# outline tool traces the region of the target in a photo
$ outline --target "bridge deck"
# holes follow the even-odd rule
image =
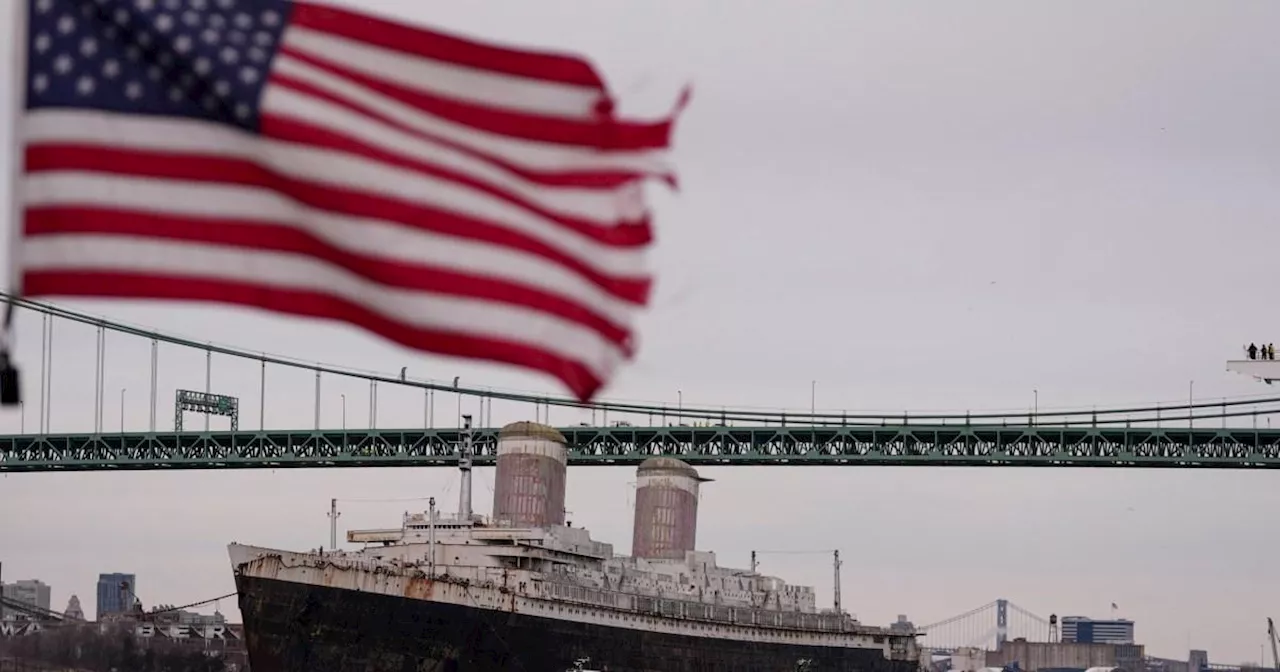
[[[1225,468],[1248,469],[1280,467],[1280,430],[1234,428],[1084,427],[949,425],[782,427],[563,427],[569,443],[571,465],[634,465],[653,455],[677,456],[695,465],[997,466]],[[41,435],[0,436],[0,472],[313,467],[370,467],[449,466],[456,464],[457,429],[345,431],[321,430]],[[477,429],[474,434],[477,465],[493,464],[497,429]]]

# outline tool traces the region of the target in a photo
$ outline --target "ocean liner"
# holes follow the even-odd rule
[[[615,672],[758,672],[806,671],[918,672],[922,653],[913,633],[863,625],[839,606],[839,556],[835,559],[835,609],[817,609],[814,589],[789,584],[751,569],[720,568],[713,553],[695,550],[696,514],[701,477],[688,464],[671,458],[653,457],[638,467],[632,556],[621,556],[564,517],[567,449],[562,433],[545,425],[523,422],[506,425],[499,434],[493,515],[487,518],[471,513],[471,432],[459,450],[461,477],[459,513],[442,516],[432,498],[428,512],[404,515],[398,528],[348,531],[347,542],[365,545],[361,551],[289,551],[231,543],[229,547],[252,672],[423,672],[435,670],[557,672],[576,669]]]

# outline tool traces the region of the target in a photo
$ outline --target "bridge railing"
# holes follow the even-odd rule
[[[956,466],[1023,467],[1030,466],[1216,468],[1254,469],[1280,467],[1280,431],[1233,429],[1187,429],[878,426],[874,427],[748,428],[730,427],[571,427],[562,429],[568,442],[570,465],[633,465],[655,455],[678,457],[696,465]],[[0,436],[0,472],[28,471],[285,467],[360,467],[453,466],[461,433],[455,429],[406,430],[319,430],[42,435]],[[487,428],[474,431],[475,463],[492,465],[498,430]]]

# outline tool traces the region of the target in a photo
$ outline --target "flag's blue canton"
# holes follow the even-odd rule
[[[251,130],[258,129],[260,100],[270,64],[275,55],[291,8],[290,0],[29,0],[27,108],[74,107],[214,120]]]

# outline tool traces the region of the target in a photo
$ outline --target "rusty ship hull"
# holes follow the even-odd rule
[[[913,662],[888,660],[878,649],[800,646],[670,634],[587,623],[368,592],[240,575],[236,580],[251,666],[254,672],[355,672],[498,671],[559,672],[576,668],[614,672],[775,672],[798,670],[856,672],[918,672]]]

